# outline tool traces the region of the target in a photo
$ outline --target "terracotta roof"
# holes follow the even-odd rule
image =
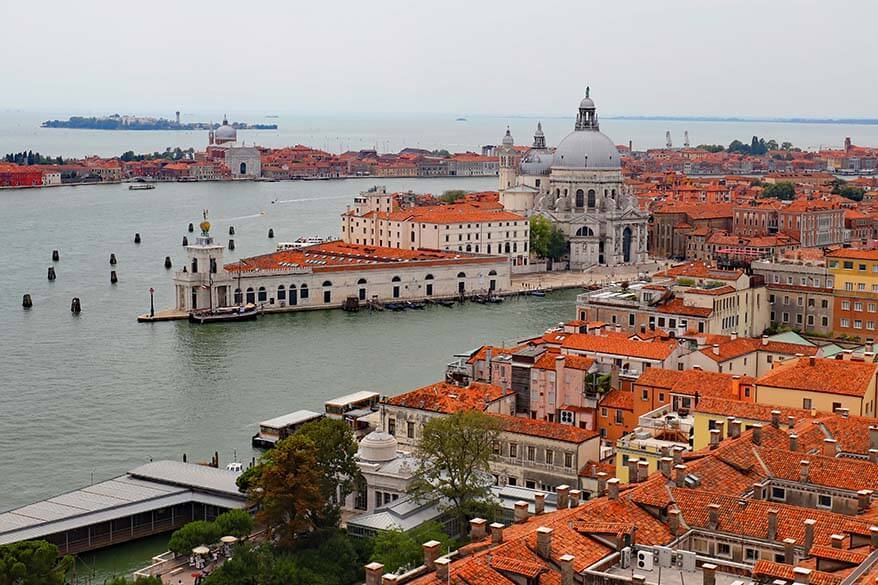
[[[672,299],[655,307],[658,313],[669,314],[697,317],[708,317],[713,314],[713,309],[705,307],[697,307],[684,304],[683,299],[677,298]]]
[[[712,347],[701,348],[700,352],[715,361],[722,362],[757,351],[763,351],[793,356],[797,354],[802,354],[807,356],[816,355],[819,349],[815,346],[773,341],[764,342],[759,338],[752,338],[738,337],[738,338],[719,343],[719,355],[715,354]]]
[[[874,418],[855,416],[844,417],[833,415],[822,419],[819,426],[827,432],[831,438],[837,441],[837,446],[843,453],[855,453],[866,456],[871,446],[869,432],[869,426],[878,426],[878,419]]]
[[[797,390],[863,397],[866,391],[875,380],[878,365],[871,363],[815,358],[811,366],[811,358],[801,358],[797,360],[790,360],[778,366],[757,380],[757,386],[764,386],[786,388]]]
[[[794,452],[784,449],[758,447],[758,455],[771,476],[791,481],[800,481],[801,460],[809,461],[808,483],[833,488],[852,491],[867,489],[875,489],[878,484],[878,466],[868,461],[849,458],[828,457],[817,454],[805,454],[798,451]]]
[[[693,395],[697,392],[701,397],[712,396],[735,399],[740,397],[735,387],[735,377],[731,374],[692,370],[677,371],[660,368],[649,368],[636,380],[635,385],[657,387],[668,389],[671,393]],[[738,386],[745,385],[750,385],[756,380],[748,376],[738,377]]]
[[[858,565],[866,560],[868,554],[864,552],[847,549],[841,549],[832,547],[820,546],[814,546],[809,550],[809,554],[814,557]]]
[[[565,368],[570,369],[588,371],[595,363],[593,359],[582,356],[569,354],[565,355],[560,354],[557,350],[551,350],[543,353],[540,357],[534,364],[533,368],[555,371],[558,360],[561,357]]]
[[[768,577],[772,579],[781,579],[792,583],[796,581],[796,576],[793,570],[795,566],[764,560],[758,560],[754,566],[753,571],[753,576],[761,576]],[[812,571],[809,581],[811,585],[838,585],[842,582],[842,577],[819,571]]]
[[[866,249],[842,248],[830,252],[826,254],[827,257],[834,258],[858,259],[867,260],[878,260],[878,249]]]
[[[619,389],[614,389],[607,394],[601,399],[599,404],[601,407],[614,408],[625,410],[633,411],[633,394],[631,391]]]
[[[812,419],[811,411],[802,409],[783,407],[772,405],[760,404],[738,400],[724,398],[716,396],[704,396],[693,409],[696,412],[726,416],[731,416],[745,420],[770,422],[772,410],[779,410],[781,414],[781,421],[785,424],[788,416],[793,416],[798,421],[805,419]]]
[[[484,410],[488,404],[515,393],[511,390],[507,390],[495,385],[479,382],[471,382],[469,386],[463,387],[445,382],[438,382],[387,399],[386,404],[403,407],[447,414],[463,410]]]
[[[579,477],[596,478],[598,472],[603,472],[607,474],[607,479],[615,477],[615,466],[613,463],[605,462],[589,461],[582,467],[578,473]]]
[[[499,420],[502,426],[502,430],[506,432],[520,434],[573,443],[582,443],[598,436],[598,431],[584,429],[570,425],[536,419],[491,413],[491,416]]]
[[[562,349],[569,350],[628,356],[634,358],[657,360],[666,360],[676,348],[676,342],[666,342],[652,341],[648,342],[632,340],[622,336],[593,335],[573,333],[567,335],[562,344]]]

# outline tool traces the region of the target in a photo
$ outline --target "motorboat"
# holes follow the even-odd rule
[[[198,310],[190,312],[188,317],[189,323],[203,324],[228,322],[249,321],[256,320],[260,310],[253,304],[246,305],[237,307],[226,307],[214,309]]]

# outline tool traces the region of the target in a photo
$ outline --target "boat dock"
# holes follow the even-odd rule
[[[211,520],[226,510],[246,507],[246,497],[238,491],[235,481],[239,474],[216,468],[174,461],[157,461],[142,465],[121,476],[15,509],[0,513],[0,545],[35,539],[44,539],[57,546],[61,554],[76,554],[174,530],[193,520]]]

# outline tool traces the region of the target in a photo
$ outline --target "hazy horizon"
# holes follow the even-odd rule
[[[273,0],[246,6],[222,0],[207,5],[156,0],[147,7],[96,0],[71,3],[51,0],[30,11],[5,0],[0,4],[6,46],[23,50],[0,64],[4,85],[0,110],[54,111],[60,115],[121,113],[172,116],[174,111],[206,115],[211,112],[338,114],[430,114],[571,117],[588,84],[602,116],[692,116],[770,118],[868,118],[876,116],[872,99],[878,84],[865,68],[871,49],[870,23],[878,16],[878,4],[842,0],[832,3],[803,0],[705,2],[684,0],[670,4],[636,0],[627,3],[488,1],[478,3],[448,0],[440,5],[391,1],[370,4],[341,1],[332,5],[280,3]]]

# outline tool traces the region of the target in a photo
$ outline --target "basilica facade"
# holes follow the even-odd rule
[[[574,130],[563,139],[553,151],[548,147],[540,124],[537,128],[532,147],[519,159],[511,134],[508,130],[499,151],[500,161],[500,199],[507,210],[531,216],[537,214],[544,216],[564,232],[569,242],[569,268],[575,271],[595,266],[609,266],[639,264],[647,261],[647,230],[648,214],[638,208],[637,199],[624,187],[619,153],[612,141],[600,131],[595,105],[587,88],[585,97],[580,103]]]

